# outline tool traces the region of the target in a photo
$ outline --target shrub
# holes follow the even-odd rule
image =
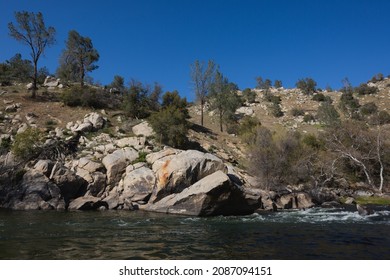
[[[382,81],[384,79],[384,75],[381,73],[377,73],[379,74],[374,75],[370,81],[371,82],[376,83],[374,82]]]
[[[316,136],[312,134],[308,134],[303,137],[302,142],[306,145],[317,150],[322,149],[325,147],[325,143],[316,137]]]
[[[355,88],[355,92],[359,94],[360,95],[368,95],[375,94],[380,90],[376,87],[371,87],[366,84],[361,84],[361,85]]]
[[[41,132],[37,129],[32,128],[28,128],[27,130],[15,136],[15,140],[12,146],[12,152],[18,157],[22,159],[29,159],[37,155],[42,149],[43,140],[43,136]]]
[[[348,116],[348,114],[351,118],[353,114],[357,111],[360,106],[359,101],[356,99],[354,97],[352,93],[353,92],[346,91],[348,92],[345,92],[341,95],[340,100],[339,106],[342,111]]]
[[[103,91],[93,88],[77,86],[74,86],[65,90],[61,96],[61,99],[64,104],[71,107],[81,106],[84,107],[89,107],[99,109],[107,108],[109,104],[106,99]]]
[[[261,124],[257,118],[249,116],[245,116],[241,121],[240,125],[238,129],[238,134],[244,142],[248,144],[253,143],[255,134],[257,129]]]
[[[305,113],[303,109],[295,108],[294,107],[291,111],[291,115],[295,117],[300,116],[306,115],[305,114]]]
[[[242,92],[244,100],[249,103],[254,103],[256,100],[256,92],[253,91],[249,88],[247,88]]]
[[[265,101],[270,102],[275,104],[279,104],[281,103],[281,99],[280,96],[274,95],[272,93],[268,92],[266,92],[263,97]]]
[[[312,121],[315,121],[315,117],[311,114],[305,114],[303,120],[304,122],[308,123]]]
[[[365,104],[360,107],[360,113],[363,115],[371,115],[377,112],[378,110],[378,108],[374,102],[370,102]]]
[[[12,142],[11,139],[12,138],[7,137],[5,138],[1,138],[0,145],[0,155],[9,151],[11,147]]]
[[[140,154],[139,155],[138,158],[133,161],[132,164],[138,163],[141,162],[146,162],[146,159],[147,153],[142,151],[138,153]]]
[[[311,78],[307,78],[303,79],[300,79],[296,84],[297,88],[301,90],[302,90],[303,93],[307,95],[313,94],[316,90],[317,83]]]
[[[282,117],[284,114],[280,106],[280,104],[274,103],[270,106],[270,107],[272,115],[275,117]]]
[[[381,124],[389,124],[390,122],[390,114],[386,111],[380,111],[378,115],[378,123]]]
[[[332,126],[339,123],[340,121],[339,116],[340,118],[339,114],[332,104],[330,104],[326,102],[324,102],[319,106],[317,114],[317,119],[322,123],[329,126]]]

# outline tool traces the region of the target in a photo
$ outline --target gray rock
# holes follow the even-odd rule
[[[34,169],[37,171],[42,173],[43,174],[47,177],[49,177],[51,173],[52,169],[54,165],[54,163],[50,160],[40,160],[34,165]]]
[[[146,160],[148,164],[152,165],[158,160],[171,155],[175,155],[181,152],[181,150],[179,150],[167,147],[167,148],[164,149],[158,152],[153,153],[149,154],[146,156]]]
[[[123,193],[120,195],[125,199],[129,199],[132,201],[144,201],[150,196],[152,192],[156,182],[156,178],[152,170],[146,167],[142,167],[131,171],[127,173],[123,181]]]
[[[85,193],[87,185],[86,181],[68,168],[59,163],[56,163],[53,168],[51,173],[50,178],[59,188],[61,192],[61,194],[64,198],[66,202]]]
[[[148,137],[154,135],[154,132],[152,128],[147,121],[145,121],[133,127],[132,130],[135,135],[140,136]]]
[[[29,83],[26,85],[26,89],[28,90],[32,90],[34,86],[33,83]]]
[[[14,104],[6,106],[5,111],[6,112],[10,113],[12,112],[16,112],[18,108],[16,104]]]
[[[60,79],[56,79],[56,78],[51,76],[47,76],[45,79],[43,86],[48,87],[57,87],[59,85]]]
[[[347,204],[356,204],[356,202],[354,198],[352,197],[348,197],[345,201],[344,203]]]
[[[105,124],[105,120],[102,116],[95,112],[94,112],[87,114],[84,118],[84,123],[91,123],[94,130],[98,130],[103,128]]]
[[[113,187],[116,183],[118,183],[122,175],[122,174],[126,167],[126,158],[123,152],[119,150],[113,153],[109,154],[103,158],[102,162],[105,167],[107,171],[107,183]]]
[[[94,196],[99,197],[104,193],[106,186],[107,176],[104,174],[100,172],[95,172],[91,174],[92,180],[88,185],[87,188],[87,194],[90,195]]]
[[[140,208],[149,211],[177,214],[196,216],[232,215],[247,214],[254,211],[249,210],[242,192],[230,182],[229,178],[223,171],[218,171],[205,177],[191,186],[178,193],[172,194],[163,198],[156,203],[152,203]]]
[[[99,198],[91,196],[82,196],[84,197],[79,197],[73,200],[69,203],[68,210],[94,210],[98,209],[103,206],[103,207],[108,208],[108,207],[107,203],[103,201]]]
[[[132,147],[137,150],[140,150],[144,148],[145,147],[146,139],[145,137],[124,137],[126,138],[122,138],[115,141],[115,145],[116,145],[121,148],[128,147]]]
[[[157,179],[157,183],[152,196],[152,201],[157,201],[162,198],[173,193],[178,193],[205,177],[217,171],[222,171],[227,172],[226,168],[222,160],[210,154],[204,153],[194,150],[187,150],[175,155],[168,159],[166,157],[154,162],[153,166],[153,170],[156,174]]]

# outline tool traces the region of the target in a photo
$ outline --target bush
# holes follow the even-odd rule
[[[249,116],[245,116],[241,121],[240,125],[238,129],[238,134],[245,143],[249,144],[253,143],[255,134],[257,129],[261,124],[257,118]]]
[[[304,116],[305,114],[304,110],[303,109],[293,108],[291,111],[291,115],[295,117],[300,116]]]
[[[267,92],[263,95],[265,101],[270,102],[276,104],[280,104],[281,102],[281,98],[282,97],[278,96],[271,94],[273,93]]]
[[[314,95],[313,96],[312,100],[316,101],[321,102],[325,101],[325,95],[321,93],[318,93]]]
[[[345,114],[350,117],[359,109],[360,105],[358,100],[354,98],[353,93],[348,91],[346,92],[345,92],[341,95],[340,100],[339,106],[340,108],[344,113]]]
[[[138,153],[140,154],[139,155],[137,159],[132,162],[132,164],[143,162],[146,162],[146,159],[147,153],[142,151]]]
[[[35,156],[41,152],[42,148],[43,140],[43,136],[41,132],[37,129],[32,128],[28,128],[27,130],[15,136],[15,140],[12,146],[12,152],[18,157],[22,159],[29,159]]]
[[[322,149],[325,147],[325,143],[316,137],[316,136],[312,134],[308,134],[303,137],[302,142],[309,147],[313,148],[317,150]]]
[[[304,122],[308,123],[314,121],[315,121],[315,117],[311,114],[305,114],[303,120]]]
[[[317,113],[317,119],[322,123],[326,125],[331,126],[338,124],[340,121],[339,116],[340,118],[339,114],[332,104],[330,104],[326,102],[323,102],[319,107]]]
[[[296,84],[297,88],[301,90],[302,90],[303,93],[307,95],[313,94],[316,90],[317,83],[311,78],[307,78],[303,79],[300,79]]]
[[[374,75],[370,81],[371,82],[376,83],[374,82],[382,81],[384,79],[384,75],[381,73],[376,74],[375,77]]]
[[[249,103],[255,103],[256,99],[256,92],[253,91],[249,88],[247,88],[242,92],[244,100]]]
[[[61,96],[61,99],[64,104],[68,106],[73,107],[79,106],[92,108],[101,109],[109,107],[103,91],[97,89],[86,87],[74,86],[65,90]]]
[[[371,87],[366,84],[361,84],[361,85],[355,88],[355,92],[360,95],[368,95],[375,94],[380,90],[376,87]]]
[[[274,103],[270,106],[271,112],[273,116],[278,118],[283,116],[284,114],[279,104],[275,103]]]
[[[390,114],[386,111],[380,111],[378,115],[378,123],[382,125],[383,124],[389,124],[390,122]]]
[[[0,145],[0,155],[6,153],[10,150],[11,146],[12,143],[11,138],[7,137],[5,138],[1,138]]]
[[[378,110],[378,108],[374,102],[370,102],[365,104],[360,107],[360,113],[363,115],[371,115],[377,112]]]

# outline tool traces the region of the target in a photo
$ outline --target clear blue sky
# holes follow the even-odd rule
[[[90,37],[100,54],[99,69],[91,73],[94,80],[108,85],[116,74],[123,76],[127,83],[131,77],[151,84],[156,81],[163,85],[164,90],[179,90],[181,95],[193,99],[190,78],[190,66],[196,59],[203,60],[213,59],[230,81],[237,83],[240,88],[255,87],[255,76],[282,80],[285,87],[293,87],[298,79],[309,76],[315,79],[320,87],[331,86],[335,88],[341,87],[341,80],[346,76],[355,85],[368,80],[376,73],[390,74],[390,1],[386,0],[272,0],[160,0],[98,1],[0,0],[0,62],[8,59],[18,52],[28,59],[29,49],[8,36],[8,22],[14,21],[14,12],[23,10],[43,13],[46,24],[55,27],[57,31],[57,44],[47,50],[38,66],[46,66],[54,73],[69,30],[74,29],[84,36]]]

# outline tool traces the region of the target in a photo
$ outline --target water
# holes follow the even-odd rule
[[[363,217],[354,212],[343,209],[310,209],[303,211],[291,211],[239,217],[223,217],[201,218],[127,211],[78,212],[32,211],[28,212],[0,211],[0,259],[390,259],[390,211],[383,208],[378,210],[373,216]]]

